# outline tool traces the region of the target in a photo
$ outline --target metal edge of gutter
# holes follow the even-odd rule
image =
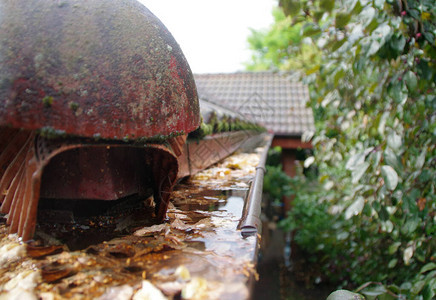
[[[262,231],[262,223],[260,218],[261,210],[263,186],[263,181],[266,170],[265,166],[268,152],[271,146],[274,135],[270,133],[265,136],[264,149],[261,155],[260,160],[256,168],[256,173],[251,183],[240,222],[238,228],[241,232],[242,239],[252,237],[256,239],[256,245],[259,245],[260,241],[260,235]],[[247,300],[253,299],[253,294],[255,285],[259,278],[255,275],[257,271],[249,276],[248,280],[246,283],[249,293]],[[251,259],[253,264],[257,265],[259,246],[256,246]]]
[[[256,235],[261,233],[262,229],[262,223],[260,219],[262,199],[263,183],[264,176],[266,172],[265,166],[269,148],[270,148],[272,142],[273,136],[271,133],[266,136],[266,142],[264,151],[261,155],[259,163],[256,169],[255,176],[251,184],[247,199],[239,226],[238,226],[241,231],[241,235],[245,238],[247,237]]]

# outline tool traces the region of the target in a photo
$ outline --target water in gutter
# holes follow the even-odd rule
[[[97,203],[82,202],[89,208],[93,207],[97,213],[85,213],[78,203],[71,203],[68,209],[47,204],[50,209],[40,208],[35,239],[25,244],[15,235],[8,235],[4,221],[0,225],[0,297],[12,297],[34,299],[141,299],[148,296],[152,299],[246,299],[250,297],[252,281],[257,277],[255,266],[259,241],[260,228],[253,234],[246,236],[242,235],[244,225],[255,226],[250,220],[257,208],[252,205],[260,205],[259,193],[251,190],[261,183],[258,178],[263,166],[262,158],[268,149],[270,137],[264,134],[260,139],[261,144],[233,154],[219,163],[180,182],[171,194],[171,203],[164,223],[157,223],[153,216],[152,200],[129,198],[111,203],[105,202],[101,208]]]

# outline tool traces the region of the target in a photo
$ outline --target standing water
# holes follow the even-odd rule
[[[155,299],[246,299],[250,297],[252,283],[257,277],[255,265],[257,257],[259,239],[257,235],[243,237],[239,228],[244,211],[248,192],[264,147],[253,152],[234,154],[218,164],[178,184],[171,195],[171,202],[165,223],[156,224],[152,198],[143,199],[132,197],[113,202],[87,201],[44,201],[40,202],[37,231],[34,240],[29,243],[23,243],[14,235],[8,235],[6,223],[0,226],[0,297],[59,299],[129,299],[134,296]]]

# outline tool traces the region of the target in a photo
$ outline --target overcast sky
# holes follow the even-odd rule
[[[189,63],[193,73],[207,73],[232,72],[244,70],[243,63],[249,61],[251,55],[248,49],[247,37],[250,33],[249,28],[258,29],[267,28],[273,22],[272,9],[277,0],[139,0],[161,20],[173,35],[179,44]]]

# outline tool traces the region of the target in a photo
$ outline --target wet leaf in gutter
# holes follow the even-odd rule
[[[62,266],[54,266],[56,267],[50,266],[45,266],[47,267],[43,267],[41,271],[41,275],[43,280],[48,283],[52,283],[72,275],[73,274],[73,270],[69,268]]]
[[[171,227],[178,230],[184,231],[192,229],[192,227],[190,225],[186,224],[182,221],[180,219],[177,218],[171,223]]]
[[[155,225],[148,227],[143,228],[136,231],[134,233],[135,236],[144,236],[151,235],[162,232],[168,228],[168,224],[158,224],[160,225]]]
[[[41,258],[50,255],[57,254],[63,251],[63,246],[54,246],[40,247],[36,247],[27,245],[26,249],[27,253],[28,256],[32,258]]]

